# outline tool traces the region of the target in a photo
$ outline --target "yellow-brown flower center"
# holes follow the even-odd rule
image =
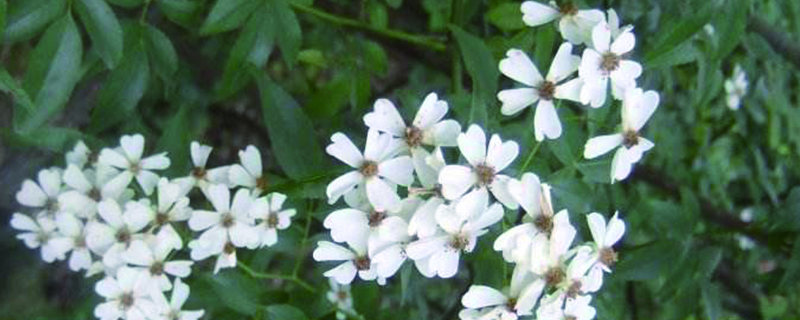
[[[192,175],[197,179],[205,179],[207,172],[205,169],[206,168],[199,167],[195,167],[192,172]]]
[[[544,214],[540,214],[535,218],[534,223],[534,224],[539,231],[548,235],[548,237],[551,233],[554,225],[552,217],[548,215]]]
[[[494,168],[485,164],[481,164],[474,167],[473,170],[477,177],[478,183],[481,186],[485,186],[489,185],[493,182],[496,175]]]
[[[236,248],[235,247],[231,242],[226,242],[225,246],[224,244],[223,252],[228,255],[235,253]]]
[[[576,5],[572,2],[564,2],[559,6],[558,10],[560,14],[565,15],[575,15],[578,13],[578,9]]]
[[[460,251],[464,251],[467,247],[469,244],[469,239],[463,235],[458,234],[460,235],[454,235],[450,240],[448,244],[449,247],[455,250]]]
[[[364,177],[368,178],[377,175],[378,171],[378,165],[376,162],[369,160],[364,160],[359,169],[359,171]]]
[[[620,56],[617,55],[611,52],[607,52],[602,55],[601,66],[601,70],[605,71],[605,72],[609,73],[618,69],[621,60]]]
[[[279,222],[279,220],[277,214],[273,213],[270,213],[267,218],[266,221],[267,226],[270,228],[276,228]]]
[[[599,261],[603,264],[609,267],[613,267],[614,265],[618,260],[618,255],[612,248],[608,247],[600,249],[599,254]]]
[[[229,228],[233,226],[235,221],[233,216],[229,213],[226,213],[222,215],[221,220],[221,225],[225,228]]]
[[[629,130],[623,133],[623,144],[625,147],[630,148],[638,144],[639,140],[639,136],[638,132],[631,130]]]
[[[134,302],[134,297],[132,293],[130,292],[126,292],[121,296],[120,301],[120,307],[124,309],[127,309],[133,306]]]
[[[414,126],[410,126],[405,129],[405,140],[408,146],[413,148],[421,145],[423,137],[423,131],[418,128]]]
[[[118,230],[115,236],[116,240],[120,243],[129,244],[131,240],[131,233],[125,228],[121,228],[123,229]]]
[[[568,289],[566,295],[570,298],[575,298],[580,292],[581,287],[582,285],[580,281],[578,280],[574,280]]]
[[[149,271],[152,274],[150,275],[158,276],[162,275],[164,272],[164,264],[161,262],[155,262],[155,263],[151,265]]]
[[[380,225],[381,223],[387,216],[384,212],[373,210],[368,214],[369,227],[376,227]]]
[[[556,286],[563,281],[566,276],[565,272],[559,267],[555,267],[548,270],[545,274],[545,280],[548,287],[552,288]]]
[[[540,85],[538,89],[538,93],[541,99],[546,100],[551,100],[554,98],[556,87],[555,83],[548,81],[544,80]]]
[[[356,269],[360,271],[369,270],[370,268],[371,261],[370,260],[367,256],[362,256],[354,259],[353,262],[355,265]]]

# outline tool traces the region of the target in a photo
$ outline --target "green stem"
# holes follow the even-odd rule
[[[301,247],[301,252],[305,252],[306,247],[309,234],[310,226],[312,219],[312,214],[314,211],[315,207],[313,204],[313,200],[309,200],[308,203],[309,203],[306,218],[306,222],[305,224],[303,238],[301,242],[300,249]],[[294,277],[297,277],[299,270],[302,265],[303,260],[302,258],[298,258],[295,263],[295,265],[292,273]]]
[[[541,141],[537,141],[537,143],[529,154],[526,160],[523,164],[519,171],[518,177],[521,177],[530,164],[530,163],[537,152],[541,144],[542,144]]]
[[[265,273],[256,271],[239,261],[237,264],[238,268],[242,270],[250,276],[250,277],[258,279],[284,280],[293,282],[303,288],[313,293],[317,292],[313,287],[304,281],[300,279],[295,276],[281,275],[283,274]]]
[[[417,35],[394,30],[376,27],[356,20],[339,16],[315,9],[312,7],[292,2],[291,5],[295,10],[311,15],[331,23],[347,27],[358,29],[391,39],[407,42],[413,44],[435,51],[442,52],[446,51],[446,44],[423,35]]]

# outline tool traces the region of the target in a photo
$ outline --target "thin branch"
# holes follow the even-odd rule
[[[290,275],[286,275],[271,273],[265,273],[256,271],[239,261],[237,263],[237,267],[247,273],[250,277],[258,279],[283,280],[293,282],[303,288],[310,292],[315,293],[316,291],[313,287],[304,281],[295,276]]]
[[[800,46],[796,46],[796,39],[792,39],[785,36],[790,34],[782,30],[776,30],[767,22],[756,16],[751,16],[748,21],[748,29],[758,34],[767,41],[774,51],[782,56],[800,70]]]

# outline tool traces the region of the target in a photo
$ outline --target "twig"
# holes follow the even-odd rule
[[[751,16],[748,21],[748,29],[758,34],[767,41],[774,51],[782,56],[800,70],[800,47],[795,44],[795,39],[791,39],[786,37],[789,33],[784,31],[775,30],[769,23],[756,16]]]
[[[316,291],[313,287],[304,281],[295,276],[278,274],[270,273],[266,273],[255,271],[253,269],[239,261],[237,263],[237,267],[242,270],[246,273],[253,278],[260,279],[283,280],[293,282],[303,288],[310,292],[315,293]]]

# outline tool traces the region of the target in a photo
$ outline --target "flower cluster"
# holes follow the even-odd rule
[[[748,82],[746,73],[743,70],[740,65],[736,64],[734,68],[732,76],[724,82],[724,86],[726,93],[726,105],[732,110],[738,110],[742,100],[747,92]]]
[[[555,108],[555,100],[567,100],[597,108],[606,105],[609,88],[613,99],[622,101],[622,124],[620,133],[595,137],[586,142],[584,157],[590,159],[600,156],[618,147],[613,159],[610,177],[612,182],[625,179],[629,175],[633,165],[640,160],[643,154],[654,146],[652,142],[640,136],[640,130],[653,113],[659,102],[659,95],[653,91],[644,91],[637,87],[636,80],[642,73],[642,65],[627,58],[636,45],[632,26],[620,26],[619,17],[613,9],[604,14],[601,10],[580,10],[569,1],[559,5],[552,2],[548,5],[533,1],[525,1],[521,6],[524,23],[530,26],[537,26],[558,20],[557,26],[563,38],[568,41],[560,45],[547,74],[543,77],[536,65],[521,49],[510,49],[498,67],[503,74],[521,84],[522,87],[500,91],[497,96],[502,103],[501,112],[505,115],[514,115],[536,102],[534,118],[534,133],[537,141],[560,138],[562,131],[562,126]],[[581,57],[572,53],[575,47],[585,45]]]
[[[250,146],[240,153],[241,164],[210,169],[205,168],[212,148],[195,142],[191,142],[190,151],[194,167],[186,176],[171,180],[160,176],[156,172],[169,168],[171,162],[165,153],[144,157],[145,141],[139,134],[120,137],[120,146],[93,152],[81,141],[66,156],[66,168],[49,168],[39,172],[37,181],[25,180],[16,196],[18,202],[29,210],[29,214],[14,213],[10,225],[21,232],[17,237],[32,249],[40,248],[42,259],[47,262],[68,259],[69,268],[74,271],[86,270],[86,277],[102,274],[102,279],[96,283],[95,291],[106,300],[95,308],[95,316],[101,319],[200,319],[205,311],[181,311],[191,289],[181,280],[191,275],[193,262],[217,256],[215,272],[222,268],[236,266],[236,248],[245,247],[251,249],[274,245],[277,241],[277,230],[288,228],[295,210],[281,210],[287,196],[277,193],[263,194],[266,184],[262,176],[261,159],[257,148]],[[197,238],[188,242],[191,260],[177,258],[185,246],[180,231],[186,225],[193,231],[202,232]],[[211,204],[212,210],[193,209],[190,205],[189,193],[197,187]],[[230,202],[230,188],[240,187]],[[171,298],[165,296],[170,290]]]

